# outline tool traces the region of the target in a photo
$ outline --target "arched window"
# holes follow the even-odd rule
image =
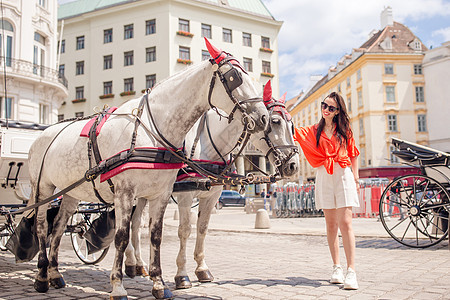
[[[43,69],[45,65],[46,49],[45,45],[46,41],[46,38],[38,32],[34,32],[34,38],[35,44],[34,42],[33,57],[33,62],[34,66],[33,70],[34,74],[38,74],[39,75],[44,76]]]
[[[6,66],[10,67],[11,65],[11,59],[13,55],[13,47],[14,29],[12,24],[6,20],[1,20],[0,23],[0,54],[1,58],[6,57]],[[3,33],[4,31],[4,35],[3,37]],[[3,46],[6,45],[6,47]]]

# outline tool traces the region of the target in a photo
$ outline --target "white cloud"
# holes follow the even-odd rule
[[[431,35],[434,37],[437,36],[442,36],[444,41],[450,41],[450,27],[445,27],[447,28],[443,28],[433,31]]]
[[[262,0],[276,20],[284,21],[278,37],[278,43],[280,56],[279,60],[280,92],[288,91],[289,99],[308,87],[310,75],[315,74],[325,75],[331,65],[335,65],[343,55],[351,53],[352,49],[360,46],[366,41],[370,32],[374,29],[380,30],[380,14],[384,7],[392,6],[394,20],[415,28],[423,25],[418,23],[426,21],[431,24],[436,16],[444,17],[450,15],[450,2],[446,0],[364,0]],[[438,26],[434,28],[443,28],[435,31],[435,36],[443,36],[448,40],[449,29],[444,26]],[[431,44],[437,45],[434,37]],[[427,41],[432,38],[425,37]]]

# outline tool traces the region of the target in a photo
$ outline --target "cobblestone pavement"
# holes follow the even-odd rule
[[[207,250],[206,255],[208,265],[215,278],[214,282],[203,284],[198,283],[194,274],[195,264],[193,257],[194,240],[192,236],[188,243],[188,271],[194,287],[186,290],[174,290],[173,278],[176,272],[175,260],[178,249],[178,240],[175,226],[165,226],[162,250],[162,263],[164,279],[174,293],[176,299],[363,299],[450,299],[450,254],[447,240],[431,248],[418,250],[407,248],[388,238],[357,238],[357,272],[360,289],[356,291],[343,290],[343,285],[333,285],[328,282],[331,271],[331,262],[325,236],[268,234],[214,230],[208,235],[206,243]],[[13,255],[7,252],[0,252],[0,299],[107,299],[110,291],[109,273],[115,251],[111,250],[103,261],[97,266],[82,265],[71,248],[69,238],[64,236],[60,256],[60,268],[67,284],[65,288],[57,290],[52,288],[45,294],[40,294],[34,291],[33,284],[36,267],[36,259],[29,263],[16,264]],[[151,292],[152,283],[147,278],[124,278],[124,285],[128,292],[129,299],[153,299]],[[148,241],[144,247],[144,257],[148,260]],[[342,252],[341,259],[345,261]]]

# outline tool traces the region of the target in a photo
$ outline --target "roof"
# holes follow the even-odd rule
[[[393,22],[393,25],[388,26],[372,35],[368,40],[361,45],[353,55],[345,55],[345,58],[351,59],[351,61],[347,66],[359,57],[367,53],[418,53],[418,51],[410,47],[410,43],[417,39],[421,44],[421,49],[420,53],[423,53],[429,49],[421,42],[419,38],[414,35],[409,28],[402,24],[397,22]],[[333,77],[327,74],[318,81],[306,94],[299,102],[290,107],[290,110],[294,109],[298,104],[304,101],[325,84]],[[382,46],[383,41],[388,38],[391,40],[392,45],[391,49],[384,49]],[[346,67],[342,69],[334,75],[344,70]]]
[[[59,5],[58,12],[58,19],[64,19],[72,17],[113,6],[140,1],[146,1],[144,0],[74,0],[76,1],[69,2]],[[193,1],[209,3],[224,7],[228,7],[240,11],[269,18],[274,19],[270,12],[265,6],[261,0],[193,0]]]
[[[402,24],[394,21],[392,26],[387,26],[382,30],[381,30],[376,33],[367,41],[359,48],[365,51],[363,52],[370,53],[378,53],[382,52],[393,53],[416,53],[417,51],[411,48],[409,44],[416,39],[420,40],[413,34],[409,28]],[[380,44],[388,37],[391,41],[392,45],[392,49],[386,50],[382,48]],[[422,46],[422,51],[428,50],[426,46],[421,42]]]

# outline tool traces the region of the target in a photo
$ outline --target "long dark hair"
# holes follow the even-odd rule
[[[340,145],[347,145],[348,139],[352,137],[352,131],[350,127],[349,116],[348,117],[346,106],[343,98],[339,93],[333,92],[327,96],[324,100],[328,98],[332,98],[336,101],[338,110],[338,114],[334,116],[333,121],[336,125],[335,132],[334,132],[337,137],[339,141]],[[319,147],[319,140],[322,132],[325,125],[325,121],[322,115],[320,122],[319,120],[316,136],[316,146]]]

